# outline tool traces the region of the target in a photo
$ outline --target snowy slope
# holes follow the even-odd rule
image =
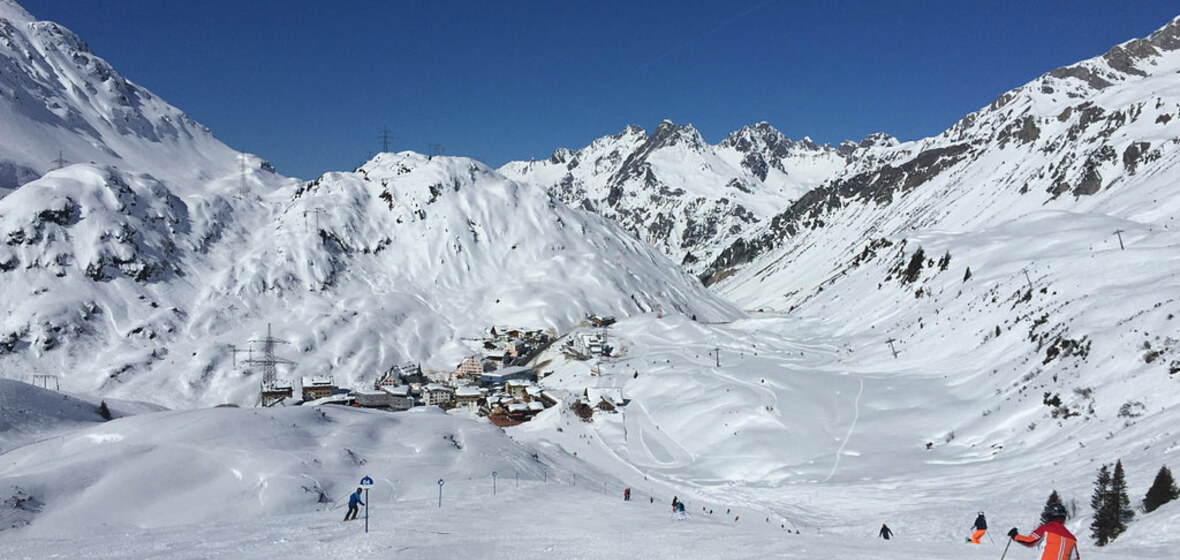
[[[620,355],[592,369],[592,364],[549,354],[547,386],[571,397],[590,387],[620,387],[631,400],[616,413],[598,412],[588,424],[560,405],[506,435],[491,425],[427,408],[395,414],[334,406],[275,409],[222,408],[141,414],[74,431],[0,455],[0,483],[7,505],[0,545],[3,557],[148,558],[163,553],[183,558],[338,557],[377,553],[412,558],[444,557],[459,549],[472,558],[621,556],[646,558],[865,557],[886,559],[993,558],[1004,549],[1002,531],[1013,525],[1030,530],[1050,489],[1077,503],[1079,515],[1070,521],[1087,558],[1170,558],[1179,510],[1174,503],[1134,521],[1125,535],[1103,550],[1084,540],[1089,519],[1086,499],[1099,461],[1122,457],[1135,500],[1142,495],[1159,460],[1180,447],[1170,430],[1165,417],[1152,415],[1112,439],[1100,432],[1113,424],[1097,418],[1068,430],[1024,430],[1026,418],[1005,408],[983,418],[986,435],[968,431],[927,451],[922,441],[965,419],[980,423],[970,382],[910,371],[913,361],[887,359],[886,350],[848,349],[856,338],[798,337],[796,320],[771,317],[708,326],[671,315],[623,320],[608,330]],[[340,524],[344,500],[361,476],[372,476],[370,534],[362,534],[363,522]],[[980,547],[961,544],[976,510],[987,510],[996,537]],[[688,502],[689,520],[673,521],[666,509],[673,494]],[[887,543],[874,538],[882,520],[899,535]],[[1034,558],[1034,552],[1014,548],[1012,558]],[[634,489],[631,503],[619,499],[622,487]],[[437,480],[445,481],[440,509]],[[703,351],[720,348],[719,359]]]
[[[741,315],[663,257],[599,217],[567,208],[537,188],[509,181],[477,162],[463,158],[433,158],[407,153],[380,155],[355,172],[329,174],[309,184],[287,183],[253,198],[235,196],[232,178],[206,192],[181,198],[150,177],[90,166],[72,166],[29,184],[0,201],[0,229],[11,243],[0,247],[11,312],[0,322],[0,363],[10,372],[59,374],[69,390],[159,402],[175,408],[231,402],[250,404],[257,400],[258,374],[234,366],[233,345],[244,347],[273,326],[275,336],[291,342],[279,352],[296,363],[284,378],[331,374],[343,387],[366,385],[391,366],[413,360],[438,369],[450,369],[473,351],[461,339],[481,335],[489,326],[508,324],[563,333],[590,313],[631,314],[665,309],[725,320]]]
[[[199,184],[233,172],[241,166],[237,154],[215,139],[206,128],[118,73],[72,32],[54,23],[37,21],[12,0],[0,0],[0,136],[6,139],[0,146],[0,197],[51,170],[72,163],[94,163],[147,172],[163,181],[176,184]]]

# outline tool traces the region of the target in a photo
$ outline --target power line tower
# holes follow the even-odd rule
[[[242,363],[261,366],[263,373],[261,384],[261,404],[266,406],[284,396],[291,396],[292,386],[290,382],[279,380],[277,374],[277,364],[294,365],[295,362],[277,357],[275,353],[275,345],[280,344],[290,344],[285,340],[276,338],[271,335],[271,327],[269,323],[266,337],[259,340],[250,340],[251,345],[256,343],[261,345],[261,358],[255,358],[252,346],[249,357]]]
[[[55,164],[54,170],[61,169],[69,162],[63,159],[61,150],[59,150],[59,157],[56,159],[51,161],[51,163]]]
[[[321,208],[316,207],[304,211],[303,214],[305,225],[305,232],[309,232],[309,226],[307,217],[309,212],[315,215],[315,226],[318,232],[319,230],[319,216],[326,212]]]
[[[391,137],[390,129],[388,127],[384,127],[381,132],[380,138],[382,142],[382,153],[386,153],[389,152],[389,148]]]

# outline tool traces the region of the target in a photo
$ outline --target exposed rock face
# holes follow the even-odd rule
[[[872,135],[858,144],[847,141],[838,148],[817,145],[809,139],[793,141],[767,123],[759,123],[731,133],[717,145],[709,145],[694,127],[663,121],[650,136],[640,127],[629,126],[617,135],[602,138],[580,150],[561,149],[542,162],[511,162],[499,170],[509,177],[541,185],[568,204],[596,212],[620,224],[640,238],[662,250],[689,271],[699,272],[723,247],[758,229],[768,218],[845,167],[852,160],[897,144],[896,140],[884,134]]]

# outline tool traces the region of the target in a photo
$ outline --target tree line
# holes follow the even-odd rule
[[[1104,463],[1098,471],[1090,504],[1094,513],[1093,519],[1090,525],[1091,535],[1097,546],[1104,546],[1114,540],[1127,529],[1127,524],[1133,520],[1136,512],[1132,509],[1123,467],[1119,459],[1112,467]],[[1144,497],[1140,509],[1145,514],[1153,512],[1161,506],[1180,497],[1180,492],[1170,471],[1167,466],[1162,466]],[[1041,516],[1042,523],[1047,523],[1049,505],[1055,503],[1064,505],[1055,489],[1049,497]]]

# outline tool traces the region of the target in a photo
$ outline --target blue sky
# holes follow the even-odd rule
[[[935,1],[864,2],[771,0],[583,2],[288,0],[115,1],[17,0],[37,18],[55,21],[73,30],[123,74],[191,115],[231,147],[270,159],[283,174],[309,179],[327,171],[353,169],[382,147],[381,131],[388,126],[391,150],[429,151],[435,146],[497,166],[511,160],[547,157],[557,147],[579,148],[634,123],[650,131],[663,119],[695,125],[711,144],[743,126],[765,120],[789,136],[833,144],[880,131],[908,140],[934,135],[1001,94],[1057,67],[1098,55],[1119,42],[1148,35],[1180,13],[1176,0],[1115,3],[1108,1],[997,2]]]

